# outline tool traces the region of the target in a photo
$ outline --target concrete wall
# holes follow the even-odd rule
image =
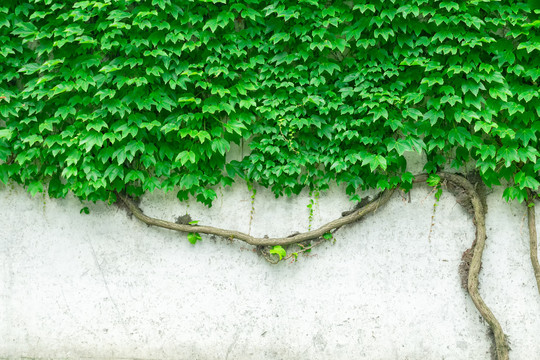
[[[443,194],[431,227],[434,199],[428,188],[413,189],[410,203],[398,194],[376,214],[336,232],[336,242],[324,244],[294,263],[269,264],[246,244],[207,237],[192,246],[183,234],[146,226],[117,208],[90,204],[90,215],[78,214],[83,205],[77,199],[53,200],[39,196],[32,198],[18,186],[0,186],[0,358],[103,359],[449,359],[491,359],[489,329],[460,285],[458,269],[462,253],[471,243],[475,234],[470,218],[447,191]],[[528,236],[524,205],[502,203],[500,189],[488,196],[487,241],[479,289],[510,338],[512,359],[539,359],[540,350],[540,301],[528,255]],[[251,231],[254,235],[284,235],[308,228],[308,196],[277,200],[267,191],[258,188]],[[223,191],[211,210],[191,202],[187,211],[199,222],[248,232],[251,207],[250,193],[241,185]],[[157,193],[144,197],[141,206],[147,214],[171,220],[187,210],[172,194]],[[319,198],[313,220],[313,227],[339,216],[350,204],[340,189],[334,189]]]

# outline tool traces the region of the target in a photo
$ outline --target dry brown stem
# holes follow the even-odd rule
[[[537,233],[536,228],[535,213],[534,198],[534,194],[528,189],[528,200],[527,204],[529,236],[530,238],[530,257],[533,268],[538,290],[540,293],[540,266],[538,258]]]
[[[393,193],[393,190],[385,190],[377,198],[350,214],[332,221],[315,230],[297,234],[288,237],[264,238],[257,238],[242,232],[206,226],[179,224],[146,216],[133,200],[123,194],[117,194],[132,214],[145,224],[182,232],[196,232],[202,234],[208,234],[230,239],[237,239],[256,246],[270,246],[295,244],[321,238],[325,234],[358,220],[364,216],[375,211],[381,206],[387,203]],[[482,201],[475,188],[465,177],[455,174],[441,172],[439,174],[442,179],[459,188],[462,194],[465,193],[472,208],[466,209],[473,214],[473,221],[476,227],[476,237],[471,247],[472,256],[468,273],[467,289],[477,309],[489,325],[494,336],[497,360],[509,360],[508,354],[509,348],[502,327],[480,295],[478,288],[482,255],[485,245],[486,236],[485,219],[485,211]],[[424,182],[427,178],[427,174],[422,174],[415,177],[415,182]],[[535,270],[536,277],[539,282],[539,272]],[[534,237],[536,246],[536,232],[534,228]],[[462,206],[465,201],[461,201]]]
[[[179,224],[147,216],[142,211],[135,203],[132,199],[122,194],[117,194],[132,214],[138,219],[148,225],[155,226],[182,232],[195,232],[201,234],[205,234],[214,235],[230,239],[237,239],[256,246],[270,246],[295,244],[320,238],[325,234],[330,232],[345,225],[353,223],[370,213],[375,211],[389,200],[394,190],[384,190],[379,196],[361,208],[346,216],[341,217],[326,224],[315,230],[300,233],[290,237],[262,238],[258,238],[242,232],[207,226]]]
[[[466,194],[472,206],[474,223],[476,227],[476,236],[472,246],[473,251],[468,276],[467,288],[473,302],[481,315],[489,325],[493,333],[495,342],[496,356],[497,360],[508,360],[509,356],[508,352],[509,348],[507,344],[506,337],[499,322],[484,301],[479,293],[478,287],[479,283],[479,275],[481,267],[482,254],[485,246],[486,235],[485,218],[485,211],[480,197],[475,188],[465,177],[456,174],[440,172],[438,175],[443,179],[462,189]],[[428,175],[419,175],[415,177],[415,182],[425,181]]]

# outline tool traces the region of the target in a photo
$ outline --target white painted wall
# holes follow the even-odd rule
[[[432,234],[428,240],[434,199],[428,188],[413,189],[410,204],[397,195],[374,215],[337,231],[335,244],[328,243],[315,249],[310,257],[301,257],[297,263],[269,264],[244,243],[206,237],[193,247],[182,234],[146,226],[116,208],[90,204],[90,215],[78,214],[83,205],[76,199],[54,200],[41,197],[32,198],[20,188],[0,186],[0,358],[103,359],[376,359],[490,359],[488,329],[459,283],[458,268],[463,251],[470,246],[475,233],[469,216],[455,202],[452,195],[444,192],[435,214]],[[512,359],[539,359],[540,350],[540,300],[529,259],[525,205],[503,203],[500,189],[488,196],[487,237],[480,291],[510,338]],[[267,191],[258,188],[251,233],[255,235],[284,235],[308,228],[308,196],[277,200]],[[187,211],[201,223],[248,231],[251,206],[249,193],[244,185],[225,190],[210,210],[192,202]],[[147,195],[140,204],[147,214],[171,220],[187,210],[171,193]],[[339,216],[350,204],[339,188],[322,195],[316,207],[313,227]]]

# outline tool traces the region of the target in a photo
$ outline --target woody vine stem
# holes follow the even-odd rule
[[[527,202],[528,210],[528,222],[530,242],[530,257],[535,277],[537,284],[537,288],[540,293],[540,266],[538,258],[537,237],[535,214],[534,194],[529,190],[528,193],[528,204]]]
[[[210,226],[188,225],[174,223],[150,217],[144,214],[142,210],[128,197],[122,194],[117,194],[132,214],[138,219],[148,225],[155,226],[182,232],[194,232],[219,236],[224,238],[241,240],[251,245],[260,246],[271,246],[296,244],[314,240],[318,240],[314,245],[318,244],[325,238],[325,234],[335,231],[341,227],[355,222],[367,215],[376,212],[379,208],[387,203],[395,190],[385,190],[377,197],[366,205],[347,215],[332,221],[316,229],[286,237],[258,238],[242,232],[218,228]],[[465,177],[455,174],[440,172],[439,176],[449,188],[457,188],[466,193],[473,210],[473,222],[476,228],[475,238],[471,246],[472,256],[467,281],[467,289],[475,306],[489,325],[494,337],[497,360],[507,360],[509,349],[505,335],[499,322],[482,298],[478,289],[482,255],[484,249],[486,237],[485,216],[486,211],[474,186]],[[540,287],[540,273],[536,251],[536,231],[534,226],[534,208],[529,206],[529,228],[531,235],[531,258],[534,265],[536,277]],[[425,183],[428,177],[425,173],[415,176],[415,183]],[[535,240],[533,245],[533,236]]]

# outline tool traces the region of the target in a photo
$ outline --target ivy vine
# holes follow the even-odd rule
[[[424,170],[431,182],[445,169],[460,171],[473,167],[485,186],[504,185],[504,199],[534,204],[539,185],[540,87],[540,5],[538,0],[516,1],[361,0],[355,1],[276,0],[268,2],[252,0],[103,0],[99,1],[7,0],[0,5],[0,183],[16,182],[25,186],[32,195],[45,191],[52,198],[63,198],[70,192],[82,200],[112,203],[154,191],[174,191],[181,202],[192,197],[210,207],[217,196],[215,188],[243,181],[272,189],[277,196],[324,191],[333,183],[343,184],[351,200],[360,203],[359,190],[380,189],[385,197],[398,187],[408,192],[419,178],[407,170],[406,152],[416,152],[425,155]],[[249,234],[236,234],[232,236],[254,244],[278,246],[306,241],[301,234],[290,238],[255,241]],[[197,243],[202,226],[177,224],[175,230],[188,231],[190,242]],[[238,160],[227,156],[232,145],[250,147]],[[317,238],[331,237],[330,229],[308,231]],[[281,258],[287,255],[272,249]],[[529,210],[530,225],[535,222]]]

